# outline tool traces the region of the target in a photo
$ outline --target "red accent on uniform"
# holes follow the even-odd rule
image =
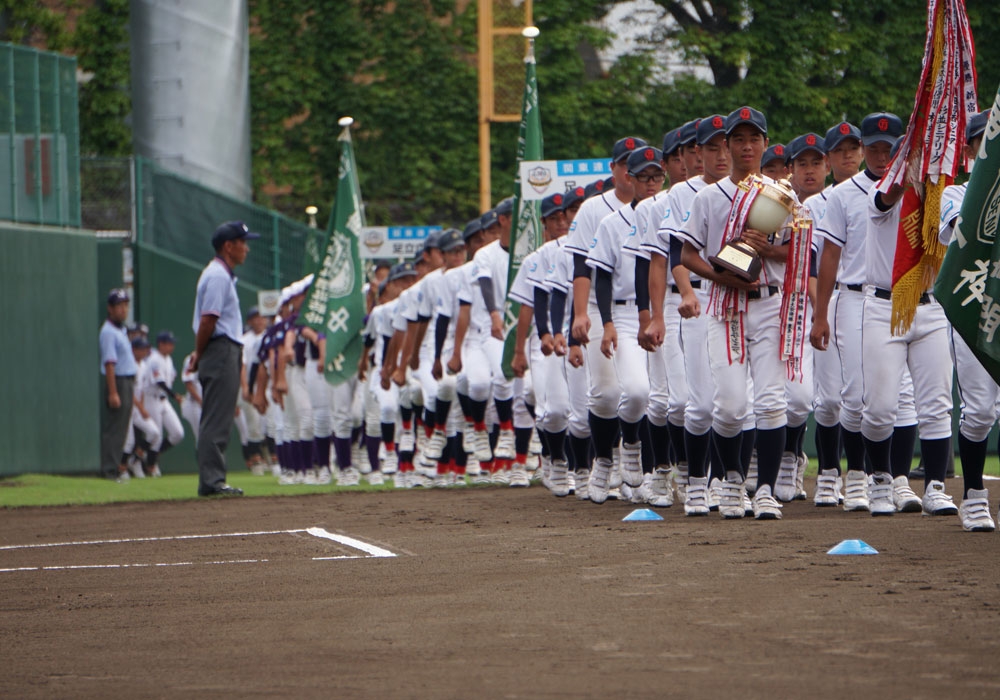
[[[644,156],[647,161],[653,161],[655,157],[655,153],[654,153],[653,149],[647,149],[645,152]]]
[[[775,147],[775,154],[779,156],[783,156],[784,154],[784,147],[780,145],[779,145]]]
[[[528,454],[516,454],[515,461],[518,464],[522,465],[526,465]]]
[[[805,142],[809,145],[811,145],[811,146],[816,144],[816,139],[814,135],[810,134],[806,136]]]
[[[627,138],[625,144],[626,148],[631,151],[635,148],[635,143],[634,139],[630,138]]]
[[[585,189],[581,187],[577,187],[575,191],[575,195],[578,197],[582,197],[585,193]]]
[[[847,135],[851,132],[850,127],[846,122],[840,125],[839,130],[842,135]]]
[[[604,185],[604,181],[602,180],[598,180],[600,181],[594,182],[596,191],[601,192],[603,191]]]
[[[508,420],[509,421],[500,421],[500,430],[513,430],[513,425],[512,421]]]
[[[562,197],[563,196],[556,194],[558,195],[555,195],[553,200],[556,205],[560,205],[561,206],[563,202]]]
[[[888,130],[889,123],[887,119],[883,118],[878,121],[878,130],[884,132]]]
[[[749,108],[743,108],[740,113],[740,115],[741,119],[750,119],[751,115]]]
[[[722,117],[718,116],[713,118],[712,125],[715,128],[722,128],[724,123]]]

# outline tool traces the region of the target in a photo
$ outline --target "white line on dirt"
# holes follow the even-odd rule
[[[331,533],[321,528],[314,527],[306,529],[306,532],[313,536],[334,541],[352,548],[360,550],[368,554],[374,558],[387,558],[396,557],[396,554],[388,550],[361,541],[347,536]]]
[[[188,566],[198,565],[198,562],[171,562],[169,563],[150,563],[116,564],[72,565],[5,568],[0,569],[0,573],[27,571],[49,571],[95,569],[117,569],[163,567]],[[237,560],[226,560],[206,562],[200,564],[211,565],[234,564],[263,563],[269,561],[266,559],[241,559]]]
[[[207,539],[225,537],[235,537],[272,535],[307,532],[307,529],[292,529],[290,530],[264,531],[210,534],[136,538],[130,538],[63,542],[0,546],[0,550],[9,550],[87,545],[110,544],[182,540]]]

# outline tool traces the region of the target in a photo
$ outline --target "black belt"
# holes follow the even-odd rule
[[[874,295],[878,298],[885,300],[891,300],[892,296],[892,291],[881,288],[874,288]],[[930,303],[932,299],[929,293],[925,292],[920,297],[918,304],[922,305]]]
[[[747,298],[751,300],[758,300],[762,298],[762,290],[758,289],[759,290],[751,290],[747,292]],[[771,285],[766,287],[766,289],[768,292],[768,297],[778,294],[779,290],[778,286]]]
[[[846,289],[850,291],[859,292],[863,291],[863,284],[845,284],[841,283],[838,288],[842,290]]]
[[[614,305],[623,306],[631,304],[634,305],[636,304],[636,300],[614,300]]]
[[[689,283],[693,289],[701,289],[701,280],[694,280]],[[679,287],[675,284],[671,284],[671,289],[672,293],[676,294],[680,293]]]

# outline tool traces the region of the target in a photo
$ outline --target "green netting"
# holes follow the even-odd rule
[[[80,219],[79,133],[75,58],[0,42],[0,219],[18,222],[79,227]]]
[[[241,281],[258,289],[278,289],[302,277],[305,244],[310,230],[306,224],[297,222],[272,211],[211,190],[164,169],[145,159],[136,157],[137,239],[139,243],[200,263],[207,262],[214,253],[210,243],[212,232],[219,223],[230,220],[242,220],[255,232],[261,234],[261,239],[250,243],[251,252],[246,262],[237,272]]]

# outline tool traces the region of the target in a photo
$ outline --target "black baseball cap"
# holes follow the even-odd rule
[[[514,197],[510,196],[500,201],[494,208],[494,210],[498,216],[511,215],[513,210]]]
[[[869,146],[875,143],[882,142],[893,144],[898,137],[903,134],[903,127],[900,118],[894,114],[886,112],[871,113],[863,119],[861,126],[861,141],[863,146]]]
[[[647,145],[646,141],[638,137],[626,137],[618,140],[614,145],[612,152],[612,161],[617,164],[627,157],[630,152],[637,148],[643,147]]]
[[[215,250],[219,250],[226,241],[243,239],[248,240],[259,239],[261,235],[251,232],[246,224],[241,221],[230,221],[219,225],[213,234],[212,239],[212,245]]]
[[[779,143],[767,148],[761,158],[761,166],[762,168],[774,161],[779,160],[783,163],[785,162],[786,154],[786,149],[784,145]]]
[[[157,335],[156,340],[156,344],[167,343],[176,343],[176,339],[174,334],[168,330],[163,330]]]
[[[127,302],[130,300],[126,290],[119,288],[114,288],[109,291],[107,299],[107,305],[115,305],[121,303]]]
[[[726,118],[719,114],[714,114],[699,121],[695,131],[695,135],[694,142],[698,145],[705,145],[713,138],[719,134],[726,134],[725,126]]]
[[[786,148],[786,163],[794,160],[807,151],[812,150],[817,152],[822,155],[826,154],[824,138],[812,132],[798,136],[790,142]]]
[[[541,201],[540,214],[541,218],[546,218],[563,210],[565,205],[565,196],[561,193],[555,193],[546,197]]]
[[[499,225],[499,218],[496,210],[492,209],[481,215],[480,222],[481,220],[481,229],[485,230],[495,225]]]
[[[988,109],[975,114],[969,120],[966,127],[966,141],[968,142],[984,133],[989,120],[990,110]]]
[[[662,151],[664,158],[666,158],[680,148],[682,144],[680,140],[681,132],[681,128],[679,127],[668,131],[664,135],[662,143]]]
[[[735,110],[729,114],[726,120],[726,133],[728,137],[739,125],[748,124],[756,128],[763,135],[767,136],[767,127],[766,118],[763,113],[749,106],[744,106]]]
[[[409,276],[416,276],[416,270],[412,261],[406,261],[404,262],[398,263],[391,268],[389,275],[387,278],[388,281],[394,281]]]
[[[449,252],[465,245],[465,242],[461,231],[454,228],[450,228],[441,232],[438,237],[438,247],[444,252]]]
[[[825,137],[825,141],[824,146],[827,154],[847,139],[854,139],[861,143],[861,132],[858,127],[848,122],[844,121],[827,130]]]
[[[702,120],[698,119],[694,119],[687,122],[680,128],[678,137],[680,146],[688,146],[695,142],[697,129]]]
[[[563,209],[566,210],[578,202],[586,198],[586,188],[581,186],[577,186],[564,193],[564,200]]]
[[[473,236],[478,233],[481,232],[482,228],[481,218],[477,217],[466,224],[463,230],[462,235],[464,240],[467,241]]]
[[[654,167],[658,170],[662,171],[663,167],[661,162],[663,157],[661,150],[649,146],[634,149],[629,155],[627,161],[627,166],[629,174],[634,176],[650,167]]]

